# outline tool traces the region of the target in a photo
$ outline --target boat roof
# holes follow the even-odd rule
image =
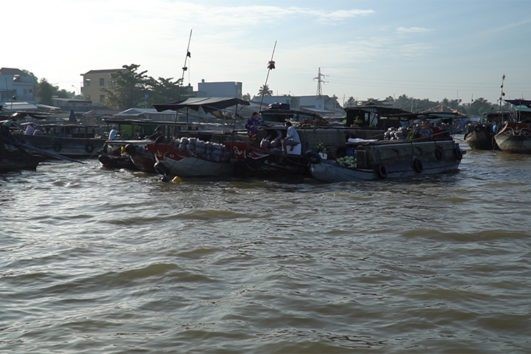
[[[411,114],[411,112],[406,111],[402,109],[388,106],[380,105],[365,105],[363,106],[357,106],[345,107],[344,109],[347,113],[350,111],[354,111],[375,112],[381,115],[390,115],[407,114]]]
[[[509,100],[504,100],[504,101],[516,106],[526,106],[529,108],[531,108],[531,100],[517,99],[511,99]]]
[[[213,126],[217,125],[221,126],[224,125],[220,123],[206,122],[185,122],[165,121],[146,119],[126,119],[114,117],[104,118],[103,121],[108,124],[128,124],[141,126],[144,125],[150,125],[173,126],[189,126],[193,125],[196,126],[206,125]]]
[[[202,109],[208,112],[214,111],[222,109],[240,104],[241,105],[249,105],[250,102],[237,98],[209,97],[196,97],[190,98],[184,100],[169,104],[162,104],[152,105],[159,113],[166,110],[177,110],[185,108],[188,108],[196,110]]]
[[[321,115],[316,112],[308,111],[297,110],[287,109],[282,109],[272,108],[270,109],[263,110],[260,112],[262,115],[275,114],[283,115],[304,116],[317,117],[321,117]]]

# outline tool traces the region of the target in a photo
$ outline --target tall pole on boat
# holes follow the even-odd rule
[[[504,81],[506,77],[506,76],[504,73],[502,76],[502,81],[500,87],[500,91],[499,103],[499,107],[501,118],[501,122],[503,126],[504,120],[504,116],[502,111],[502,107],[503,97],[505,96],[504,87]]]
[[[265,93],[265,89],[267,86],[267,84],[270,72],[273,69],[275,69],[275,62],[273,59],[276,47],[277,41],[275,41],[274,47],[272,53],[270,61],[268,63],[267,69],[268,68],[266,79],[262,90],[262,92],[261,99],[259,109],[259,111],[261,111],[262,103],[263,105],[263,100]]]
[[[187,65],[188,59],[189,58],[191,58],[190,47],[191,40],[192,34],[192,28],[190,31],[186,54],[183,67],[182,68],[182,76],[180,80],[181,85],[184,85],[184,77],[185,73],[188,69]]]

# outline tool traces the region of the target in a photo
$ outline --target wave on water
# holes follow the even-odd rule
[[[442,240],[462,242],[474,242],[513,239],[526,239],[531,237],[531,231],[498,230],[490,230],[474,232],[445,232],[433,229],[416,229],[408,231],[402,233],[402,236],[409,238],[429,238],[438,240]]]

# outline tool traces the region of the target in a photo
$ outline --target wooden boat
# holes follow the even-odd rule
[[[381,141],[353,144],[355,151],[352,155],[332,160],[315,161],[310,167],[312,176],[316,179],[327,182],[334,182],[364,180],[373,180],[391,178],[406,178],[423,175],[437,174],[457,171],[462,155],[459,145],[452,140],[433,140],[416,142],[398,141]]]
[[[96,157],[100,153],[105,142],[104,138],[98,137],[98,126],[89,126],[77,124],[40,124],[39,126],[41,133],[37,135],[20,135],[19,137],[22,142],[40,149],[65,156],[77,158],[92,157]]]
[[[495,139],[497,144],[502,151],[514,153],[518,153],[531,154],[531,123],[515,122],[507,122],[497,135],[496,133]]]
[[[182,138],[169,143],[155,143],[146,146],[147,150],[154,154],[156,161],[155,166],[155,170],[164,176],[195,177],[226,177],[233,174],[234,168],[231,159],[233,155],[230,148],[222,144],[202,141],[195,138]]]
[[[464,136],[464,139],[471,148],[475,150],[490,150],[499,149],[495,141],[494,136],[495,135],[492,128],[492,125],[484,124],[476,124],[476,125],[468,127],[468,130]]]
[[[517,99],[504,100],[513,106],[510,119],[505,122],[502,128],[495,136],[495,140],[501,150],[505,152],[531,154],[531,100]]]

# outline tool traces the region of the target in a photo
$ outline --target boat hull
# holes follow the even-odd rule
[[[409,178],[426,175],[433,175],[458,171],[459,162],[450,162],[427,165],[424,165],[422,172],[417,172],[412,168],[405,166],[399,169],[395,169],[387,172],[385,178],[380,175],[377,169],[353,169],[342,167],[332,161],[323,161],[316,164],[312,164],[310,168],[313,177],[318,180],[325,182],[343,182],[361,180],[376,180],[388,178],[397,179]]]
[[[233,165],[229,162],[214,162],[194,157],[185,157],[178,159],[174,159],[166,157],[155,163],[155,168],[160,174],[183,177],[226,177],[233,174]]]
[[[464,138],[467,143],[471,149],[476,150],[489,150],[498,149],[495,139],[493,134],[484,130],[477,131],[473,130],[465,135]]]
[[[83,157],[97,157],[102,150],[105,140],[97,138],[81,138],[59,137],[40,135],[25,135],[19,137],[24,143],[49,152],[59,154],[70,157],[78,158]]]
[[[125,147],[125,152],[130,158],[133,164],[138,170],[149,173],[156,173],[154,166],[156,162],[155,155],[151,152],[146,150],[144,146],[142,146],[131,144],[127,144]]]
[[[326,160],[310,164],[311,175],[316,179],[327,182],[337,182],[361,180],[373,180],[391,178],[409,178],[419,176],[445,173],[457,171],[462,157],[462,152],[457,144],[451,140],[445,141],[417,142],[377,143],[362,147],[358,147],[356,166],[346,167],[334,160]]]
[[[35,170],[38,165],[43,158],[36,156],[29,154],[23,150],[15,148],[14,147],[12,151],[8,151],[5,147],[0,151],[0,173],[24,170]]]
[[[495,140],[501,150],[505,152],[527,154],[531,154],[531,136],[517,135],[512,134],[508,133],[503,133],[496,135]]]

